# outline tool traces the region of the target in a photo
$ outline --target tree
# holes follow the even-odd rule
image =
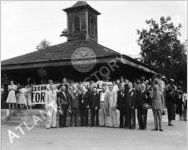
[[[177,37],[181,36],[180,31],[180,30],[183,26],[180,24],[176,26],[172,23],[171,17],[162,17],[161,16],[159,24],[154,19],[146,20],[146,24],[150,27],[148,29],[137,30],[138,37],[139,36],[137,41],[139,46],[141,47],[141,56],[142,62],[154,67],[158,69],[158,71],[164,74],[168,77],[170,78],[171,77],[176,79],[177,80],[187,80],[187,61],[185,58],[187,57],[186,52],[184,46]]]
[[[36,49],[38,50],[42,50],[48,48],[50,46],[50,42],[49,42],[45,39],[43,40],[37,45]]]

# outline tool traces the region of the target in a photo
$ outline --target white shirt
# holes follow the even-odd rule
[[[117,91],[115,92],[119,91],[119,88],[117,84],[116,84],[113,86],[113,90]]]
[[[101,92],[100,99],[101,102],[104,102],[104,100],[106,92]]]

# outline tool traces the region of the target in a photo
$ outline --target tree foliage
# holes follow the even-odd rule
[[[43,40],[37,45],[36,49],[38,50],[42,50],[49,47],[50,46],[50,42],[49,42],[45,39]]]
[[[178,37],[182,35],[180,34],[180,30],[183,26],[180,24],[176,26],[174,24],[172,21],[171,17],[161,17],[159,23],[153,19],[147,20],[146,21],[147,26],[148,25],[149,29],[147,29],[137,30],[138,38],[138,44],[141,48],[141,58],[142,62],[154,67],[158,69],[158,71],[164,74],[168,77],[171,77],[177,79],[175,80],[180,80],[185,81],[187,78],[187,58],[186,51],[183,44],[182,44],[178,38]]]

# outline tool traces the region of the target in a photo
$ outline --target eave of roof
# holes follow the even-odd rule
[[[109,59],[112,59],[116,57],[123,58],[125,63],[126,64],[148,72],[153,73],[157,71],[153,68],[134,59],[126,55],[123,55],[117,52],[97,43],[93,41],[80,40],[80,41],[71,41],[52,46],[46,49],[37,51],[20,56],[5,60],[1,62],[1,68],[2,70],[21,69],[27,68],[32,67],[30,68],[35,68],[43,66],[43,67],[50,66],[58,66],[71,65],[71,55],[75,50],[76,48],[81,47],[88,47],[92,49],[96,55],[97,63],[104,63],[109,61]]]
[[[105,57],[117,55],[121,55],[119,53],[101,45],[93,41],[79,40],[77,41],[71,41],[49,47],[43,50],[33,51],[35,52],[30,53],[20,56],[5,60],[1,62],[2,67],[3,66],[6,65],[10,65],[28,63],[33,63],[49,61],[56,60],[62,60],[71,59],[71,55],[77,48],[82,47],[88,47],[92,49],[97,57]]]

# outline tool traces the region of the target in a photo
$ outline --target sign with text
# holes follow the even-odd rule
[[[31,100],[32,104],[44,104],[45,102],[45,92],[47,88],[47,84],[45,85],[34,85],[32,88],[32,102]]]
[[[47,89],[47,85],[49,84],[44,84],[42,85],[34,85],[32,88],[32,99],[31,100],[32,104],[45,104],[45,93]],[[57,86],[61,85],[59,84],[53,84],[57,89]]]
[[[31,100],[32,104],[45,104],[45,95],[47,88],[48,84],[44,84],[40,85],[34,85],[32,88],[32,98]],[[102,85],[105,83],[107,85],[107,89],[109,85],[113,83],[111,82],[107,82],[99,81],[92,84],[96,87],[97,87],[97,90],[98,92],[102,90]],[[86,86],[85,87],[89,86],[90,83],[89,83],[85,82],[87,83],[82,83],[82,86]],[[54,85],[57,90],[57,87],[61,84],[53,84],[53,87]],[[77,85],[76,83],[75,86]]]

